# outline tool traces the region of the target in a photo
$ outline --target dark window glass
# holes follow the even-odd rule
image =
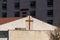
[[[31,1],[31,5],[30,3],[31,8],[36,8],[36,1]]]
[[[27,12],[22,12],[22,16],[25,17],[27,16]]]
[[[47,5],[48,3],[48,7],[53,7],[53,0],[48,0]]]
[[[19,9],[20,8],[20,4],[21,3],[17,2],[15,4],[15,9]]]
[[[24,15],[21,17],[26,17],[28,15]]]
[[[25,8],[27,9],[21,9],[21,11],[28,11],[30,9]]]
[[[3,2],[7,2],[7,0],[3,0]]]
[[[0,31],[0,38],[7,38],[8,36],[8,31]]]
[[[53,17],[53,10],[48,10],[47,16],[49,17]]]
[[[35,11],[31,11],[30,15],[33,17],[37,16],[36,15],[36,11],[34,10]]]
[[[21,0],[14,0],[15,2],[19,2]]]
[[[0,0],[0,1],[1,1],[2,0]]]
[[[52,24],[53,24],[53,20],[47,20],[47,23]]]
[[[20,12],[15,12],[15,17],[19,17],[20,16]]]
[[[23,12],[22,14],[27,14],[27,12]]]
[[[27,30],[24,28],[15,28],[15,30]]]
[[[7,12],[2,12],[2,17],[7,17]]]
[[[7,4],[5,3],[2,4],[2,9],[5,10],[7,10]]]

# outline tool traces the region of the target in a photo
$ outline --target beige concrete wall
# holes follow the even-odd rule
[[[49,40],[50,39],[50,35],[49,31],[25,31],[16,30],[12,31],[9,31],[9,40]]]

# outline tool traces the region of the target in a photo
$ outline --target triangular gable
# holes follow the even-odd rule
[[[25,28],[26,24],[25,21],[27,18],[26,16],[25,18],[17,19],[19,20],[11,21],[11,22],[0,25],[0,30],[14,30],[16,28]]]
[[[14,30],[16,28],[27,28],[29,24],[27,24],[29,23],[25,21],[29,19],[29,17],[24,17],[26,18],[19,19],[5,24],[1,25],[0,26],[0,30]],[[30,26],[31,30],[53,30],[57,28],[57,27],[54,26],[46,23],[37,19],[30,16],[30,17],[33,21],[33,23],[32,21],[30,25],[32,26]]]
[[[32,19],[34,20],[33,25],[33,30],[53,30],[57,28],[56,26],[49,24],[40,20],[33,18]]]

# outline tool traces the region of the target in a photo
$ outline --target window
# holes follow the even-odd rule
[[[20,12],[18,11],[19,12],[15,12],[15,17],[20,17]]]
[[[49,17],[53,17],[53,10],[48,10],[47,16]]]
[[[26,17],[28,15],[22,15],[22,17]]]
[[[0,0],[0,1],[1,1],[2,0]]]
[[[22,14],[27,14],[27,12],[23,12]]]
[[[14,0],[15,2],[19,2],[21,0]]]
[[[15,4],[15,9],[19,9],[20,8],[20,4],[21,3],[17,2]]]
[[[53,24],[53,20],[47,20],[47,23],[52,24]]]
[[[21,30],[21,28],[15,28],[15,30]]]
[[[7,2],[7,0],[3,0],[3,2]]]
[[[0,38],[7,38],[8,36],[8,31],[0,31]]]
[[[27,16],[27,12],[22,12],[22,16],[25,17]]]
[[[30,3],[31,8],[36,8],[36,1],[31,1],[31,5]]]
[[[26,28],[15,28],[15,30],[26,30]]]
[[[34,10],[35,11],[31,11],[30,15],[33,17],[37,16],[36,15],[36,11]]]
[[[5,10],[7,10],[7,4],[5,3],[2,4],[2,9]]]
[[[21,11],[28,11],[30,9],[27,8],[25,9],[21,9]]]
[[[47,1],[48,7],[53,7],[53,0],[47,0],[48,2]]]
[[[7,17],[7,12],[2,12],[2,17]]]

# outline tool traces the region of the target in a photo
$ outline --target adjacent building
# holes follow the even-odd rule
[[[36,18],[48,23],[51,24],[55,25],[59,27],[60,25],[60,17],[59,19],[60,15],[60,10],[59,12],[60,8],[60,0],[0,0],[0,16],[1,18],[12,17],[27,17],[25,16],[30,15]]]

